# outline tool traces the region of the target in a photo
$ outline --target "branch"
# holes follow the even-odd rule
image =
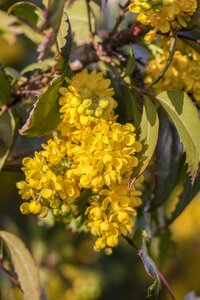
[[[111,37],[109,36],[102,41],[104,42],[94,44],[92,43],[88,43],[84,44],[78,48],[75,54],[78,54],[74,56],[77,56],[81,58],[72,62],[70,66],[73,71],[79,71],[89,64],[94,63],[101,61],[111,62],[111,58],[110,58],[113,54],[115,52],[121,47],[125,45],[129,45],[135,43],[137,39],[144,35],[148,31],[145,27],[139,24],[134,24],[128,28],[121,31],[115,34]]]
[[[120,9],[118,17],[116,19],[115,24],[113,28],[109,34],[110,37],[114,35],[114,33],[115,35],[117,31],[119,26],[124,19],[125,15],[128,10],[127,9],[130,3],[130,0],[129,0],[122,6],[120,6]]]
[[[159,278],[162,283],[165,287],[171,297],[172,300],[176,300],[176,298],[172,289],[170,285],[167,280],[159,269],[157,268]],[[140,250],[139,248],[130,237],[122,235],[124,239],[128,242],[129,245],[133,247],[133,248],[137,250],[137,254],[140,256]]]

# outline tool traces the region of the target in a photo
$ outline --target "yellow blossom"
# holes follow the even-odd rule
[[[19,193],[24,201],[31,201],[22,204],[21,208],[21,212],[25,214],[31,213],[36,214],[41,214],[41,216],[46,216],[48,209],[51,209],[54,215],[61,215],[65,216],[68,212],[72,210],[75,212],[74,201],[79,197],[80,189],[76,177],[73,172],[68,172],[72,163],[67,157],[69,142],[56,138],[53,140],[49,140],[47,144],[43,144],[43,150],[36,152],[33,158],[24,158],[22,171],[23,170],[25,174],[25,180],[17,183],[17,188],[19,189]],[[66,205],[68,205],[68,209],[66,209]]]
[[[84,135],[84,138],[81,142],[80,151],[77,152],[74,158],[74,162],[77,167],[77,170],[80,175],[80,186],[84,188],[91,188],[94,190],[98,190],[105,184],[108,186],[113,183],[121,183],[123,178],[127,178],[131,175],[133,168],[137,166],[138,162],[136,155],[141,149],[141,144],[136,141],[136,136],[134,132],[135,129],[133,125],[128,123],[124,125],[108,122],[104,120],[99,120],[89,134]]]
[[[58,129],[61,131],[62,136],[68,136],[71,131],[90,125],[96,118],[102,118],[108,120],[114,120],[114,108],[116,108],[117,104],[113,97],[114,93],[113,89],[109,87],[111,83],[109,79],[105,79],[102,73],[94,71],[90,73],[85,70],[75,75],[72,79],[70,85],[66,88],[61,88],[60,92],[62,95],[59,102],[61,106],[60,112],[62,121],[60,124]]]
[[[96,196],[91,197],[90,202],[90,206],[87,208],[86,213],[88,216],[88,221],[87,225],[92,235],[99,236],[95,243],[94,248],[97,252],[108,248],[112,248],[117,246],[119,242],[119,235],[126,235],[132,232],[134,225],[134,221],[137,213],[135,208],[141,204],[140,195],[141,197],[141,192],[137,190],[135,184],[130,192],[128,190],[128,180],[123,180],[120,185],[112,185],[108,188],[104,189]],[[140,179],[135,183],[137,184],[142,181]]]
[[[154,87],[157,93],[167,90],[183,90],[189,93],[191,93],[197,102],[200,102],[200,54],[198,53],[191,47],[185,43],[184,44],[180,41],[179,41],[177,50],[174,55],[173,61],[167,71],[158,83]],[[157,52],[154,58],[151,59],[148,64],[146,70],[147,75],[145,80],[148,84],[158,77],[161,72],[164,68],[168,61],[169,53],[167,49],[165,42]]]
[[[179,30],[187,27],[187,23],[191,20],[191,16],[193,15],[197,8],[197,0],[132,0],[132,4],[130,4],[129,9],[133,13],[138,14],[137,20],[145,25],[150,25],[155,28],[156,31],[160,30],[163,34],[167,32],[172,28]]]

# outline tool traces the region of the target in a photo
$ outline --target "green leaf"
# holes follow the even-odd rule
[[[172,223],[181,213],[186,207],[194,198],[196,196],[200,189],[200,174],[198,175],[194,181],[194,183],[192,184],[190,179],[185,173],[184,176],[181,176],[180,174],[180,179],[178,184],[176,185],[179,187],[183,187],[183,190],[179,197],[179,200],[174,210],[172,211],[168,220],[167,223]]]
[[[8,80],[3,70],[0,67],[0,107],[5,104],[10,100],[10,85]]]
[[[156,188],[154,192],[155,196],[151,201],[151,206],[150,211],[162,205],[167,199],[172,191],[174,187],[177,183],[181,168],[185,162],[182,156],[182,147],[179,141],[179,137],[176,129],[172,123],[168,119],[166,115],[161,111],[159,115],[160,118],[159,135],[156,151],[156,162],[157,168],[155,176],[156,176]]]
[[[8,14],[12,14],[19,18],[22,21],[28,24],[36,26],[38,22],[40,13],[41,12],[38,6],[35,5],[35,4],[22,1],[14,4],[9,8],[8,13]]]
[[[61,1],[53,0],[52,0],[50,6],[48,15],[46,21],[45,19],[45,24],[43,25],[43,29],[48,29],[46,28],[52,27],[55,32],[57,32],[60,26],[61,22],[61,20],[63,13],[65,2],[65,0],[59,0]]]
[[[41,290],[38,271],[31,255],[26,247],[20,239],[14,235],[5,231],[0,231],[0,239],[3,240],[4,244],[8,250],[15,272],[16,273],[21,287],[24,293],[24,299],[31,300],[41,300]]]
[[[186,161],[188,165],[188,170],[191,174],[193,181],[195,177],[198,169],[200,158],[200,140],[199,136],[200,128],[200,122],[197,110],[188,96],[185,92],[177,91],[166,91],[168,92],[163,92],[158,95],[157,99],[161,105],[167,113],[174,124],[178,132],[181,141],[183,145],[183,148],[186,154]]]
[[[16,131],[17,128],[15,119],[10,109],[6,112],[4,112],[4,113],[0,118],[0,170],[1,170],[6,161],[7,158],[11,150],[14,139],[14,138]]]
[[[113,86],[116,92],[115,98],[118,103],[118,107],[116,109],[116,114],[120,116],[119,117],[118,120],[123,123],[129,122],[133,123],[135,127],[138,127],[140,122],[141,118],[139,111],[138,102],[136,98],[137,97],[136,93],[135,93],[129,89],[128,85],[124,82],[120,82],[113,78],[112,82],[112,86]]]
[[[42,71],[44,72],[51,68],[55,63],[55,61],[53,59],[49,58],[43,61],[38,63],[34,63],[29,65],[26,67],[21,71],[21,75],[23,75],[29,72],[31,72],[37,70],[37,69]]]
[[[70,21],[67,14],[64,11],[62,18],[59,30],[58,29],[57,39],[57,43],[61,53],[61,55],[64,61],[64,65],[66,66],[68,62],[70,55],[73,37],[72,36],[72,31]]]
[[[157,78],[147,87],[148,89],[157,83],[164,75],[170,66],[172,62],[176,49],[177,39],[177,34],[175,30],[173,35],[170,39],[170,50],[169,48],[170,53],[165,66]]]
[[[136,65],[134,54],[133,48],[131,47],[130,46],[130,51],[127,64],[125,71],[125,73],[124,77],[129,76],[134,72]]]
[[[29,117],[26,122],[20,130],[20,134],[30,136],[37,136],[44,135],[49,133],[56,128],[60,121],[60,116],[59,111],[60,107],[58,102],[59,96],[59,88],[61,87],[64,80],[62,76],[61,76],[54,79],[49,87],[40,95],[31,112],[30,113]]]
[[[134,175],[135,176],[139,177],[138,176],[142,174],[149,164],[155,150],[158,138],[159,125],[159,121],[156,109],[150,98],[145,97],[144,102],[143,112],[141,121],[140,128],[141,131],[139,141],[141,142],[142,146],[142,150],[138,155],[139,165],[135,168]]]
[[[196,31],[194,30],[192,31],[186,31],[178,32],[178,36],[179,36],[186,39],[193,40],[195,41],[200,39],[200,31]]]
[[[86,3],[85,1],[76,1],[69,7],[68,7],[66,11],[68,16],[69,17],[73,33],[74,33],[74,39],[79,41],[83,41],[87,42],[88,40],[88,33],[89,35],[88,28],[88,19]],[[94,29],[94,19],[92,15],[91,22]]]
[[[148,275],[152,277],[154,280],[153,284],[149,287],[148,292],[147,298],[155,297],[157,299],[161,286],[160,280],[159,277],[158,270],[154,262],[150,256],[149,256],[146,243],[146,239],[144,237],[142,247],[138,254],[142,260],[146,271]]]

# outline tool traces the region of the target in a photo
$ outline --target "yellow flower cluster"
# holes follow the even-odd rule
[[[88,227],[90,228],[92,235],[100,237],[96,240],[94,248],[96,251],[100,251],[104,249],[110,251],[112,247],[116,247],[119,242],[119,235],[124,235],[125,236],[132,231],[134,224],[134,219],[136,216],[136,212],[135,208],[141,204],[141,201],[139,197],[142,194],[134,186],[131,192],[129,193],[127,188],[128,184],[128,180],[123,180],[120,185],[116,185],[112,184],[108,188],[102,189],[98,196],[94,196],[90,198],[91,203],[86,212],[89,218]],[[136,184],[140,182],[137,180]]]
[[[200,102],[200,54],[187,44],[180,41],[179,40],[177,50],[174,55],[173,61],[167,71],[161,79],[157,84],[155,84],[154,88],[158,93],[167,90],[183,90],[187,92],[192,94],[194,98],[197,102]],[[146,68],[147,76],[145,80],[149,85],[153,80],[157,78],[167,63],[169,55],[169,53],[167,50],[166,43],[159,48],[155,55],[155,57],[150,60]]]
[[[191,20],[191,16],[193,15],[197,8],[197,0],[132,0],[133,3],[129,5],[129,10],[133,13],[139,14],[137,18],[138,21],[145,25],[151,25],[156,31],[160,30],[162,33],[166,33],[172,28],[178,30],[182,28],[187,28],[187,23]]]
[[[25,180],[17,183],[19,193],[25,202],[21,206],[21,213],[26,214],[33,213],[45,217],[50,209],[56,218],[68,221],[72,218],[77,216],[79,205],[81,206],[82,197],[79,197],[83,189],[90,189],[92,196],[87,200],[89,205],[86,213],[88,220],[86,224],[92,234],[99,237],[95,244],[95,250],[99,251],[105,249],[111,252],[111,248],[117,246],[119,236],[128,234],[133,228],[136,212],[135,208],[140,204],[140,193],[133,185],[133,190],[128,191],[128,181],[138,163],[136,155],[141,149],[141,144],[136,141],[135,127],[129,123],[123,125],[116,122],[117,116],[113,113],[117,104],[113,97],[114,92],[110,85],[110,80],[104,78],[102,73],[83,71],[72,78],[68,87],[60,88],[61,122],[58,128],[60,136],[49,140],[47,144],[42,145],[43,150],[36,152],[33,158],[27,158],[23,160]]]
[[[24,166],[22,169],[25,175],[25,181],[21,181],[17,183],[17,187],[22,198],[25,202],[21,205],[20,209],[23,214],[38,214],[42,217],[46,217],[50,208],[54,216],[63,218],[68,216],[77,214],[77,208],[73,201],[80,195],[80,189],[76,178],[71,171],[71,162],[67,155],[69,146],[66,142],[57,138],[48,141],[48,144],[42,145],[44,150],[35,153],[34,158],[24,158],[22,162]],[[31,203],[27,201],[31,199]]]
[[[62,121],[58,129],[61,131],[62,136],[72,137],[72,132],[90,125],[94,121],[99,118],[104,119],[108,121],[112,121],[117,118],[114,115],[114,109],[117,105],[117,103],[112,97],[114,94],[113,88],[109,87],[111,83],[109,79],[103,78],[103,74],[101,72],[97,73],[94,71],[89,74],[86,70],[82,72],[75,75],[72,79],[68,88],[61,88],[60,91],[63,96],[60,99],[60,104],[62,107],[60,111]]]

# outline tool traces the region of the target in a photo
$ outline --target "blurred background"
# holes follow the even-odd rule
[[[85,232],[77,233],[72,228],[67,230],[62,224],[55,224],[51,218],[42,223],[32,216],[27,217],[20,214],[19,210],[20,202],[15,183],[22,179],[22,174],[11,169],[0,172],[0,228],[11,232],[21,237],[31,251],[40,269],[41,280],[49,300],[106,300],[110,299],[121,300],[144,300],[146,296],[148,287],[153,281],[146,273],[143,265],[135,250],[122,240],[119,246],[110,257],[103,253],[99,254],[93,251],[93,238]],[[183,299],[185,294],[193,290],[200,295],[200,282],[199,278],[200,262],[200,195],[198,195],[170,227],[169,232],[165,233],[162,238],[163,255],[158,254],[159,241],[156,237],[151,244],[151,255],[170,283],[178,300]],[[18,72],[27,65],[35,61],[37,53],[35,43],[21,34],[18,28],[9,22],[1,12],[0,33],[0,63]],[[69,8],[68,12],[75,35],[75,39],[81,42],[88,38],[88,28],[85,3],[83,0],[76,0]],[[43,138],[30,138],[20,137],[15,144],[12,155],[19,159],[32,153],[35,149],[39,149]],[[0,300],[14,300],[23,299],[20,291],[13,286],[4,272],[0,270],[0,283],[1,291]],[[110,0],[104,16],[97,10],[99,25],[107,29],[112,28],[118,9],[115,0]],[[0,0],[0,9],[6,11],[10,5],[19,1]],[[27,98],[27,105],[23,110],[23,117],[25,121],[31,106],[31,100]],[[0,126],[0,144],[6,133],[6,129],[1,121]],[[170,299],[163,287],[158,299],[165,300]],[[27,1],[40,5],[42,1]]]

